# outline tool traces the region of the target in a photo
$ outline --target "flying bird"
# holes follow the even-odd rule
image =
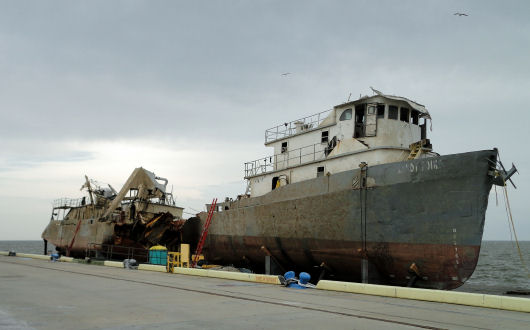
[[[289,72],[285,72],[287,73],[283,73],[280,75],[285,76],[292,74]]]
[[[469,16],[469,15],[465,13],[461,13],[457,12],[458,13],[454,13],[454,15],[459,16]]]

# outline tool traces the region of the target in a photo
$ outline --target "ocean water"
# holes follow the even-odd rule
[[[464,285],[457,289],[457,291],[492,294],[502,294],[508,291],[517,291],[515,290],[530,292],[530,261],[530,241],[525,241],[519,242],[520,250],[527,268],[524,267],[519,256],[515,242],[505,241],[483,241],[477,266],[473,274]],[[530,295],[520,296],[530,298]]]
[[[530,275],[522,264],[516,247],[515,242],[505,241],[483,241],[481,249],[478,264],[473,274],[464,285],[457,289],[457,291],[502,295],[509,291],[530,291]],[[36,241],[0,241],[0,251],[4,251],[13,250],[17,252],[43,254],[43,243],[40,239]],[[530,268],[530,241],[519,242],[523,257],[528,268]],[[54,251],[54,246],[48,243],[48,251]],[[520,296],[530,298],[530,295],[524,295]]]
[[[34,240],[26,241],[20,240],[12,241],[0,240],[0,251],[9,251],[13,250],[13,251],[22,253],[39,254],[43,254],[44,250],[44,244],[42,240]],[[55,246],[48,242],[47,247],[47,254],[50,254],[51,252],[55,252]]]

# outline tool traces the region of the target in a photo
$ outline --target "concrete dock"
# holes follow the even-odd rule
[[[416,328],[435,329],[528,329],[530,324],[530,313],[403,299],[310,289],[289,289],[282,286],[229,280],[70,263],[53,263],[45,260],[0,256],[0,329],[169,329],[186,328],[245,329],[401,329]]]

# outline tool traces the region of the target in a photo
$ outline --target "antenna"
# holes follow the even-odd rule
[[[203,211],[199,211],[193,208],[188,206],[188,208],[194,211],[199,213]]]

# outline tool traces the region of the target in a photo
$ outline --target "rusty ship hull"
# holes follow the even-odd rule
[[[52,243],[61,254],[76,257],[94,256],[108,258],[129,258],[137,249],[136,258],[147,258],[146,249],[155,245],[162,244],[172,249],[176,248],[188,231],[185,220],[181,218],[183,209],[175,205],[172,194],[167,192],[166,188],[168,180],[140,167],[135,169],[119,192],[115,191],[112,186],[102,187],[94,181],[85,176],[86,181],[80,190],[87,189],[88,197],[74,199],[64,198],[55,200],[50,221],[42,234],[42,238],[47,242]]]
[[[92,219],[80,219],[67,224],[60,221],[52,221],[47,227],[42,235],[42,238],[53,244],[60,253],[66,255],[67,248],[74,238],[75,236],[75,240],[71,248],[70,255],[76,257],[84,257],[91,244],[96,244],[100,245],[113,243],[114,223],[102,222],[96,222]],[[78,234],[75,234],[78,220],[81,222]]]
[[[453,289],[463,284],[472,274],[478,261],[489,194],[493,182],[491,172],[497,159],[497,150],[486,150],[473,152],[378,165],[341,172],[285,186],[258,197],[241,199],[224,203],[221,211],[215,213],[204,251],[206,258],[212,262],[248,266],[263,270],[265,255],[270,255],[282,268],[309,271],[325,268],[334,279],[361,282],[363,260],[367,260],[368,282],[401,285],[410,284],[411,276],[416,279],[414,286],[439,289]],[[206,218],[206,213],[200,213],[201,222]]]
[[[54,245],[61,254],[82,258],[88,256],[101,255],[109,258],[105,253],[111,253],[114,258],[127,257],[134,253],[136,258],[146,257],[145,249],[150,246],[161,244],[174,248],[179,244],[182,237],[181,233],[185,223],[183,220],[174,221],[172,216],[167,213],[162,213],[146,224],[136,223],[136,225],[120,222],[98,221],[94,218],[72,219],[60,221],[51,221],[41,236]],[[72,211],[82,213],[90,213],[90,206],[84,206]]]

